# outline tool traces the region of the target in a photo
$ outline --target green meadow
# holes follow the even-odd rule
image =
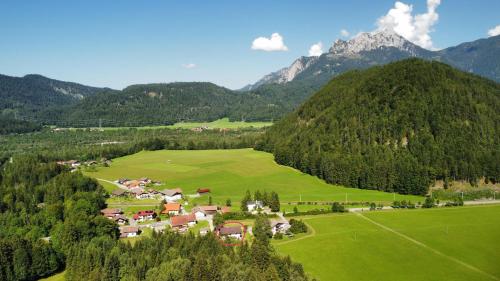
[[[174,128],[172,129],[181,128],[188,129],[200,127],[205,126],[211,129],[215,129],[226,128],[230,129],[245,128],[252,127],[256,128],[260,128],[273,125],[273,122],[257,122],[235,121],[229,121],[229,118],[223,118],[210,122],[180,122],[170,126],[167,126],[167,128]]]
[[[313,216],[302,218],[311,229],[307,235],[288,240],[272,241],[279,253],[291,256],[293,260],[302,263],[309,274],[321,281],[330,280],[371,280],[437,280],[500,280],[500,244],[498,238],[500,234],[500,205],[447,208],[366,212],[359,214],[352,213],[335,215]]]
[[[186,129],[190,129],[199,127],[206,126],[210,129],[219,129],[223,128],[232,129],[249,128],[251,127],[256,128],[260,128],[270,126],[274,123],[272,122],[258,122],[236,121],[230,121],[229,118],[222,118],[217,120],[209,122],[179,122],[172,125],[143,126],[141,127],[103,127],[101,128],[97,127],[93,127],[89,129],[115,130],[128,129],[134,128],[139,130],[158,129],[166,129],[164,128],[173,129],[179,129],[177,128]],[[73,130],[82,129],[80,128],[67,128]],[[56,128],[53,125],[52,128]]]
[[[94,172],[85,172],[92,177],[113,181],[120,178],[135,178],[146,177],[161,181],[164,185],[157,189],[181,187],[185,194],[194,194],[198,188],[210,188],[213,204],[225,204],[226,199],[230,199],[236,209],[247,189],[253,192],[257,190],[266,191],[274,191],[278,193],[282,204],[299,201],[337,201],[364,202],[369,201],[390,203],[395,198],[399,200],[423,201],[422,197],[394,194],[371,190],[363,190],[327,184],[323,181],[313,176],[308,175],[289,167],[279,165],[274,162],[272,154],[246,149],[237,149],[233,150],[179,150],[143,151],[136,154],[114,159],[110,167],[103,167]],[[202,204],[209,202],[207,195],[201,197],[189,199],[190,201]],[[112,187],[107,185],[108,190]]]

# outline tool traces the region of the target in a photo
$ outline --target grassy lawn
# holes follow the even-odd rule
[[[97,172],[87,173],[88,176],[105,179],[113,181],[122,177],[133,178],[147,177],[162,181],[168,188],[181,187],[185,194],[194,194],[197,188],[203,187],[210,188],[213,204],[225,205],[226,199],[231,199],[234,209],[239,209],[239,204],[246,190],[250,190],[253,194],[255,190],[278,192],[282,203],[293,201],[345,201],[346,197],[349,202],[362,202],[371,201],[388,203],[393,201],[394,194],[377,191],[348,188],[328,184],[317,178],[288,167],[279,165],[274,162],[272,154],[246,149],[229,150],[175,151],[164,150],[160,151],[144,151],[136,154],[114,159],[110,167],[100,167]],[[397,200],[410,200],[414,202],[423,201],[423,197],[402,195],[394,195]],[[190,203],[205,204],[209,203],[206,195],[199,198],[189,198]],[[137,200],[139,204],[145,200]]]
[[[65,280],[64,277],[65,272],[63,270],[63,272],[56,274],[46,278],[40,279],[38,280],[41,281],[61,281]]]
[[[351,214],[328,215],[302,218],[313,230],[306,235],[289,240],[273,241],[275,248],[282,254],[289,255],[295,260],[302,263],[308,273],[319,280],[500,280],[500,244],[497,239],[500,235],[500,205],[470,207],[388,211],[365,212],[361,215]]]
[[[198,223],[194,226],[190,228],[189,227],[189,231],[198,236],[200,229],[205,228],[209,228],[209,224],[208,221],[198,221]]]

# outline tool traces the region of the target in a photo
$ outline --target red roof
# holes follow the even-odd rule
[[[138,217],[143,217],[153,215],[154,217],[155,213],[154,210],[145,210],[143,211],[139,211],[138,213],[134,214],[133,218],[136,219],[140,218]]]
[[[197,193],[209,193],[210,191],[210,189],[206,188],[199,188],[197,191]]]
[[[196,218],[194,214],[187,214],[189,215],[174,216],[170,218],[172,227],[178,227],[187,225],[190,222],[196,222]]]
[[[181,207],[181,204],[179,203],[166,203],[168,204],[164,204],[164,211],[163,209],[162,213],[167,213],[171,211],[180,211]]]

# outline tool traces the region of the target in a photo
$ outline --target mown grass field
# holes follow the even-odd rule
[[[240,121],[232,122],[227,118],[224,118],[213,121],[204,123],[202,122],[182,122],[166,127],[169,128],[182,128],[189,129],[204,126],[206,126],[211,129],[215,129],[226,128],[230,129],[245,128],[252,127],[256,128],[260,128],[273,125],[273,122],[246,122]]]
[[[182,188],[185,194],[194,194],[198,188],[210,188],[213,203],[223,205],[229,197],[232,201],[234,208],[237,208],[246,190],[253,192],[257,190],[278,192],[282,203],[294,201],[341,201],[360,202],[372,201],[390,203],[395,198],[401,200],[423,201],[423,197],[399,195],[371,190],[363,190],[332,185],[328,184],[317,178],[300,172],[292,168],[278,165],[274,162],[272,154],[246,149],[231,150],[173,151],[164,150],[160,151],[145,151],[132,155],[114,159],[110,167],[100,168],[95,172],[86,172],[89,176],[113,181],[119,178],[132,178],[148,177],[166,184],[158,189],[178,187]],[[188,199],[193,203],[205,204],[209,201],[206,195],[199,198]]]
[[[139,130],[160,129],[164,129],[166,128],[171,129],[175,129],[179,128],[188,129],[204,126],[206,126],[212,129],[218,129],[225,128],[230,129],[249,128],[251,127],[256,128],[260,128],[270,126],[274,123],[270,122],[257,122],[235,121],[229,121],[229,118],[222,118],[217,120],[209,122],[179,122],[172,125],[145,126],[139,127],[103,127],[101,128],[97,127],[93,127],[89,129],[115,130],[128,129],[134,128]],[[67,128],[70,130],[74,130],[81,129],[83,128]],[[54,128],[56,126],[51,126]]]
[[[278,252],[287,255],[304,265],[306,272],[320,280],[359,280],[468,280],[500,280],[500,205],[449,208],[366,212],[361,215],[353,214],[329,215],[303,218],[312,229],[309,234],[296,239],[277,241],[272,241]]]

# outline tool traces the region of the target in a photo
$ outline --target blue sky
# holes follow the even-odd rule
[[[308,54],[308,50],[314,43],[323,42],[323,52],[328,49],[334,40],[341,37],[340,32],[343,28],[350,33],[344,40],[361,31],[372,31],[377,28],[377,20],[395,6],[395,1],[379,0],[331,1],[271,1],[201,0],[197,1],[125,0],[118,1],[104,0],[68,1],[57,0],[43,1],[1,0],[0,5],[0,74],[19,76],[31,73],[41,74],[56,79],[96,86],[104,86],[120,89],[128,85],[138,83],[184,81],[208,81],[234,89],[256,81],[264,75],[287,65],[300,56]],[[434,48],[443,48],[467,41],[488,37],[488,31],[500,24],[500,0],[485,1],[442,0],[435,10],[440,19],[432,25],[430,34]],[[253,40],[259,37],[270,38],[272,33],[279,33],[288,51],[271,51],[255,50],[251,48]],[[413,7],[412,14],[425,13],[428,9],[426,1],[401,1]]]

